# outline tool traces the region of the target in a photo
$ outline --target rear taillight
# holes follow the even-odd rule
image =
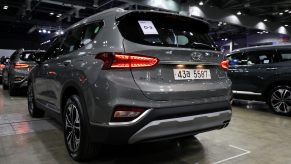
[[[6,66],[4,64],[0,64],[0,69],[2,69]]]
[[[159,61],[156,57],[141,56],[133,54],[112,53],[101,53],[97,55],[96,54],[96,59],[99,59],[103,61],[104,62],[103,67],[102,69],[106,70],[107,69],[111,69],[118,68],[116,69],[129,68],[138,68],[151,67],[157,64]]]
[[[134,107],[127,107],[123,106],[119,106],[115,108],[111,119],[111,122],[128,122],[133,120],[140,116],[145,110],[144,108]]]
[[[222,69],[226,71],[227,70],[228,70],[229,65],[229,61],[227,60],[223,60],[221,63],[221,65]]]
[[[18,69],[27,68],[30,66],[28,64],[20,63],[16,63],[14,66],[14,68]]]

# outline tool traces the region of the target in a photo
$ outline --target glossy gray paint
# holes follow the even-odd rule
[[[118,29],[115,18],[116,18],[133,11],[127,11],[120,9],[111,9],[88,18],[70,27],[67,31],[75,27],[88,23],[98,21],[103,21],[104,25],[98,35],[92,42],[81,48],[69,54],[64,54],[57,58],[45,61],[35,67],[30,76],[31,82],[34,87],[35,97],[39,105],[43,108],[50,109],[60,114],[62,107],[62,97],[67,88],[73,87],[78,90],[85,103],[85,112],[88,117],[91,124],[98,126],[110,126],[109,124],[113,111],[116,106],[133,106],[156,109],[163,108],[171,108],[187,106],[194,109],[196,105],[209,103],[213,104],[212,108],[215,108],[215,103],[222,102],[226,102],[227,105],[223,107],[225,111],[230,109],[229,101],[231,97],[231,92],[230,90],[231,82],[219,65],[224,56],[219,52],[205,51],[190,49],[147,46],[133,43],[124,39]],[[156,67],[144,69],[129,69],[123,70],[119,69],[107,70],[102,70],[103,61],[95,59],[95,55],[103,52],[110,52],[133,53],[141,55],[154,56],[160,59],[160,63]],[[212,67],[213,80],[209,81],[176,82],[173,78],[172,68],[178,64],[187,64],[194,67],[198,64],[206,64]],[[198,52],[206,55],[204,59],[198,62],[193,62],[190,54],[196,52]],[[230,121],[230,114],[226,120],[221,120],[217,126],[223,126],[223,121]],[[160,88],[167,88],[167,90],[160,90]],[[173,55],[168,55],[170,51]],[[161,76],[164,80],[160,80]]]
[[[36,64],[35,62],[31,61],[22,61],[19,57],[22,53],[29,52],[42,52],[44,51],[31,50],[27,50],[21,49],[19,50],[14,52],[12,55],[14,59],[15,60],[11,60],[4,66],[6,67],[2,70],[3,76],[3,83],[8,86],[10,84],[11,84],[15,87],[13,88],[23,88],[27,86],[27,79],[30,71]],[[13,67],[15,63],[29,64],[29,68],[20,69],[16,69]],[[15,77],[21,77],[24,78],[20,81],[15,81]]]
[[[291,84],[291,61],[285,61],[281,62],[266,64],[242,65],[230,66],[228,74],[233,83],[232,89],[235,90],[234,94],[240,95],[247,95],[242,98],[247,99],[264,100],[268,97],[269,91],[276,86],[283,84]],[[275,54],[278,55],[278,50],[291,50],[291,44],[284,45],[277,45],[265,46],[253,47],[238,49],[233,51],[231,55],[234,54],[241,53],[243,54],[248,52],[265,51],[274,51]],[[243,94],[239,93],[241,92],[235,93],[238,91],[243,91]]]

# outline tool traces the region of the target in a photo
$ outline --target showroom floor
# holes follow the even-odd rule
[[[142,163],[146,164],[157,163],[186,164],[215,163],[229,163],[244,164],[260,163],[265,164],[272,163],[281,164],[291,163],[291,158],[290,154],[291,146],[291,118],[282,116],[275,115],[267,110],[266,104],[250,102],[252,103],[241,102],[233,107],[233,118],[229,127],[225,129],[197,135],[196,138],[191,138],[153,143],[125,146],[106,146],[98,159],[90,162],[103,164],[120,163],[128,164],[133,163]],[[25,96],[11,97],[0,87],[0,164],[36,164],[40,163],[53,164],[57,164],[74,163],[67,154],[63,140],[61,126],[55,121],[48,117],[40,119],[32,119],[28,114]]]

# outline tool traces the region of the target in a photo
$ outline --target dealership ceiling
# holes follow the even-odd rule
[[[145,0],[64,0],[0,0],[0,35],[12,37],[21,35],[23,37],[40,37],[38,36],[46,37],[50,34],[57,33],[61,33],[63,29],[76,22],[95,13],[111,8],[116,7],[127,9],[140,9],[167,10],[166,6],[161,8],[158,5],[156,8],[153,2],[158,0],[146,0],[152,2],[144,3]],[[291,0],[210,0],[196,1],[190,0],[176,0],[175,3],[179,5],[195,5],[199,7],[209,6],[210,7],[214,7],[237,16],[251,16],[265,23],[269,23],[273,22],[287,28],[291,25]],[[238,37],[252,33],[269,32],[261,30],[249,28],[242,26],[224,22],[219,20],[207,20],[210,22],[212,29],[211,33],[213,34],[214,38],[219,38]],[[174,0],[169,0],[166,2],[173,1]]]

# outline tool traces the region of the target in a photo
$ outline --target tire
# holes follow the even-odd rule
[[[64,138],[67,150],[69,154],[74,160],[79,161],[86,161],[92,159],[94,155],[97,155],[100,148],[100,145],[95,144],[91,143],[89,138],[88,131],[89,133],[88,127],[89,123],[88,120],[86,120],[83,108],[82,101],[79,96],[75,95],[72,95],[71,97],[67,99],[63,114],[64,137]]]
[[[10,83],[9,86],[9,95],[12,96],[16,96],[16,90],[14,86],[12,86],[14,85]]]
[[[291,87],[286,85],[281,85],[283,86],[278,86],[273,88],[270,92],[268,96],[268,103],[273,112],[274,112],[277,114],[286,115],[290,115],[291,113]]]
[[[9,86],[8,88],[8,85],[5,83],[4,78],[3,76],[2,79],[3,90],[8,90]]]
[[[35,100],[34,95],[33,88],[32,84],[28,84],[28,91],[27,95],[28,105],[28,110],[31,117],[35,118],[39,118],[44,116],[45,112],[44,110],[38,108],[35,104]]]

